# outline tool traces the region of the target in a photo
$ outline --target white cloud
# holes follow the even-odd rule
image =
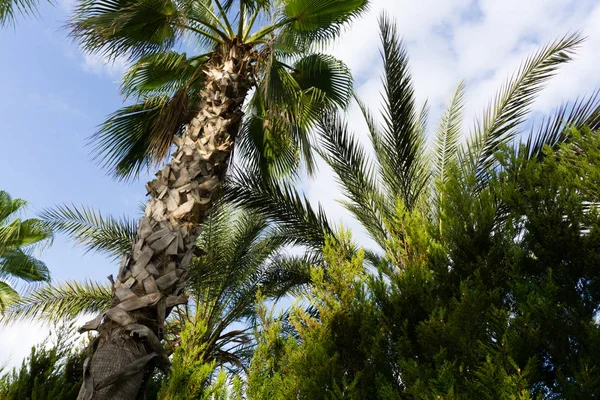
[[[50,333],[50,329],[41,325],[28,322],[15,324],[7,327],[2,327],[2,340],[0,343],[0,358],[1,362],[0,367],[7,367],[8,369],[19,366],[24,358],[30,354],[31,347],[43,341]]]
[[[59,0],[58,4],[62,9],[70,14],[74,11],[77,4],[77,0]]]
[[[31,348],[41,343],[46,339],[50,339],[46,344],[47,347],[52,346],[56,338],[55,329],[45,324],[26,321],[28,322],[21,322],[2,327],[2,341],[0,341],[0,369],[3,374],[11,369],[20,367],[22,361],[31,353]],[[78,346],[85,341],[87,336],[75,333],[74,337],[70,338],[72,345]],[[88,315],[85,315],[78,318],[75,322],[75,327],[81,326],[93,317]]]
[[[99,55],[95,54],[82,53],[83,60],[82,63],[82,68],[87,72],[100,76],[102,76],[117,80],[121,78],[123,74],[126,70],[128,65],[126,58],[122,57],[118,57],[113,60],[109,60]]]

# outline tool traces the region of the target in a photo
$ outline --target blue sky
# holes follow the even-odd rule
[[[0,77],[2,90],[0,100],[0,189],[30,201],[29,215],[56,204],[69,203],[89,205],[103,212],[119,215],[137,215],[139,203],[144,200],[144,177],[137,182],[129,184],[112,180],[91,159],[86,139],[107,114],[122,106],[122,100],[118,95],[118,82],[124,64],[107,65],[100,59],[83,55],[67,36],[64,25],[68,18],[69,2],[52,7],[44,3],[40,10],[40,18],[20,20],[16,29],[5,28],[0,31]],[[568,32],[579,30],[589,37],[575,61],[563,69],[542,94],[533,109],[535,118],[548,113],[554,106],[600,87],[600,3],[596,0],[419,0],[374,0],[371,12],[358,22],[331,47],[331,52],[346,62],[356,76],[358,92],[366,103],[377,110],[380,90],[377,18],[384,9],[395,18],[407,44],[418,98],[421,102],[428,98],[431,109],[432,130],[442,107],[462,78],[467,82],[466,128],[472,126],[472,118],[479,114],[507,75],[516,69],[525,56],[540,46]],[[50,267],[55,281],[70,279],[104,279],[116,270],[115,265],[101,256],[84,253],[59,235],[52,246],[40,256]],[[312,202],[321,202],[333,220],[341,220],[356,231],[360,240],[367,241],[358,226],[336,202],[341,196],[335,188],[335,179],[327,167],[321,164],[319,177],[300,183]],[[46,335],[46,329],[22,324],[11,328],[1,328],[0,364],[17,365],[30,346]],[[359,138],[366,138],[362,122],[351,108],[349,119]]]
[[[41,209],[62,203],[85,204],[107,213],[136,215],[139,203],[144,199],[144,179],[132,184],[113,181],[91,159],[86,139],[107,114],[122,106],[117,84],[119,67],[111,68],[99,62],[85,58],[67,36],[63,26],[68,17],[66,7],[43,4],[40,10],[41,18],[20,20],[16,29],[6,28],[0,30],[0,73],[2,84],[0,103],[0,188],[13,196],[26,199],[30,204],[27,214],[32,216]],[[50,268],[55,282],[70,279],[105,279],[116,267],[101,255],[87,254],[58,234],[51,248],[44,251],[40,256]],[[16,365],[29,352],[29,347],[47,336],[47,329],[29,324],[20,324],[10,328],[0,328],[7,341],[0,349],[0,364]]]
[[[40,209],[61,203],[86,204],[109,213],[134,215],[137,211],[137,206],[144,198],[143,180],[132,185],[111,180],[101,168],[92,161],[86,139],[107,114],[121,106],[122,102],[118,95],[117,74],[101,65],[89,65],[61,26],[68,17],[63,8],[44,5],[41,9],[42,18],[35,20],[21,20],[15,30],[9,28],[0,31],[0,54],[4,55],[0,64],[3,91],[0,100],[1,119],[0,128],[2,152],[0,159],[0,187],[15,197],[22,197],[30,202],[30,215]],[[84,254],[58,235],[51,249],[43,253],[42,257],[51,269],[55,280],[106,277],[109,270],[107,261],[102,257]]]

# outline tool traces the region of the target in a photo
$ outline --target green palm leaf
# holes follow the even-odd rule
[[[135,62],[123,77],[121,93],[126,97],[133,95],[138,98],[144,98],[162,96],[172,96],[179,90],[196,82],[200,83],[203,77],[202,74],[194,74],[207,60],[206,56],[193,57],[188,59],[185,53],[181,54],[173,51],[169,51],[164,53],[154,54],[142,58]]]
[[[13,302],[5,312],[0,320],[2,324],[8,324],[20,321],[30,321],[35,320],[52,324],[68,319],[72,320],[85,314],[95,314],[103,312],[109,309],[112,298],[112,288],[108,283],[104,284],[92,281],[86,281],[81,283],[73,281],[69,281],[57,284],[51,284],[37,289]]]
[[[448,169],[456,160],[459,142],[460,137],[462,133],[462,125],[465,87],[462,81],[457,88],[445,112],[442,116],[440,125],[437,131],[437,135],[435,145],[435,154],[433,168],[433,176],[444,184],[447,180]]]
[[[288,183],[276,181],[249,174],[238,169],[234,171],[224,191],[224,199],[239,207],[255,211],[277,224],[279,235],[286,238],[288,244],[296,244],[319,250],[324,244],[326,235],[333,235],[332,230],[324,212],[320,207],[317,211],[312,209],[307,199],[295,191]]]
[[[90,251],[97,251],[116,259],[131,250],[131,244],[136,232],[136,224],[135,220],[123,217],[117,218],[110,216],[106,217],[90,208],[63,205],[44,210],[40,216],[54,231],[66,234]]]
[[[300,255],[279,255],[272,260],[261,282],[261,292],[264,296],[269,297],[279,298],[289,294],[296,295],[300,295],[303,291],[311,282],[311,267],[324,264],[320,252],[308,252]]]
[[[600,91],[597,91],[587,98],[582,98],[571,104],[565,104],[560,107],[536,129],[532,130],[525,144],[525,150],[529,158],[541,156],[544,145],[554,146],[569,140],[569,128],[581,129],[587,126],[593,131],[600,129]]]
[[[300,162],[300,155],[297,143],[294,139],[287,123],[275,115],[267,115],[263,107],[256,113],[247,118],[242,127],[236,148],[238,157],[236,161],[241,168],[253,171],[260,176],[280,178],[294,174]]]
[[[501,145],[509,143],[517,133],[517,129],[528,113],[531,105],[537,94],[548,80],[555,75],[559,66],[570,61],[575,51],[583,41],[582,37],[577,34],[570,34],[544,47],[525,61],[517,73],[505,82],[497,94],[492,104],[477,122],[467,147],[466,164],[461,167],[475,172],[480,182],[485,179],[486,172],[494,163],[494,155]]]
[[[340,34],[344,26],[358,16],[368,8],[368,0],[283,0],[284,8],[283,13],[288,20],[293,21],[284,28],[291,31],[298,40],[306,44],[317,45],[332,39]]]
[[[71,27],[73,36],[81,45],[84,50],[91,53],[98,53],[112,58],[127,55],[133,58],[141,57],[170,49],[173,45],[182,28],[182,17],[175,3],[170,0],[85,0],[78,3]]]
[[[314,161],[310,144],[310,132],[317,122],[324,110],[336,106],[347,107],[353,88],[351,74],[344,63],[332,57],[321,54],[312,54],[299,59],[290,67],[274,59],[271,68],[267,70],[261,86],[252,99],[249,111],[251,115],[243,126],[239,144],[244,159],[263,174],[279,177],[296,170],[302,161],[310,174],[314,171]]]
[[[379,241],[385,241],[385,230],[381,219],[389,207],[378,187],[374,167],[368,160],[364,150],[349,131],[346,122],[333,113],[326,116],[320,124],[321,140],[321,155],[336,173],[338,181],[342,184],[342,192],[350,200],[343,203],[363,225],[371,235]]]
[[[48,226],[36,219],[21,220],[17,215],[28,204],[22,199],[13,199],[6,191],[0,191],[0,312],[10,302],[18,298],[18,293],[9,285],[24,281],[30,283],[50,280],[50,272],[44,263],[33,256],[33,252],[40,246],[52,238],[52,233]]]
[[[378,140],[381,151],[377,153],[381,167],[382,178],[392,192],[403,200],[408,208],[412,208],[415,204],[426,186],[429,175],[425,157],[425,144],[426,136],[423,130],[423,123],[426,119],[426,106],[420,115],[417,111],[413,85],[408,66],[408,57],[404,46],[398,34],[394,23],[384,14],[380,19],[381,38],[383,46],[384,72],[384,123],[381,136]]]
[[[15,279],[19,279],[28,282],[50,281],[50,271],[44,263],[31,255],[31,251],[25,251],[20,248],[15,248],[3,251],[0,256],[0,279],[12,281]]]
[[[19,299],[19,295],[8,283],[0,281],[0,311],[4,314],[4,310],[12,304]]]
[[[315,92],[324,94],[320,97],[315,93],[315,99],[321,107],[329,102],[345,108],[349,103],[353,90],[353,82],[351,74],[347,66],[341,61],[331,56],[323,54],[311,54],[300,59],[294,63],[292,75],[301,89],[310,93]]]
[[[38,1],[34,0],[0,0],[0,27],[9,24],[14,24],[17,17],[20,16],[27,16],[36,15],[38,5]]]
[[[158,96],[146,98],[140,103],[122,108],[110,115],[97,132],[90,139],[95,145],[96,159],[105,167],[113,171],[116,178],[126,180],[136,177],[140,171],[162,161],[169,151],[173,138],[180,133],[189,111],[189,98],[185,90],[181,89],[172,97],[168,96]]]

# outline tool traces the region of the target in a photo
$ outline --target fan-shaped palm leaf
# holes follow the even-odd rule
[[[207,56],[197,56],[188,59],[185,53],[178,53],[174,51],[169,51],[164,53],[153,54],[139,59],[135,64],[133,64],[123,77],[121,93],[125,96],[135,95],[139,99],[144,99],[149,97],[172,96],[186,84],[190,85],[201,84],[203,75],[197,72],[207,60]]]
[[[38,1],[34,0],[0,0],[0,26],[2,26],[10,24],[14,24],[19,16],[29,16],[37,14]]]
[[[47,240],[51,239],[52,234],[49,228],[39,220],[33,219],[21,220],[17,215],[26,204],[25,200],[13,199],[6,191],[0,191],[0,312],[8,304],[18,298],[17,292],[9,286],[19,281],[32,282],[46,281],[50,280],[50,272],[44,263],[33,256],[33,251]]]
[[[303,45],[303,47],[313,46],[336,37],[339,35],[343,26],[357,17],[368,8],[368,2],[363,0],[285,0],[283,12],[285,19],[281,22],[286,24],[284,34],[293,34],[295,40]]]
[[[135,58],[168,50],[172,47],[183,27],[183,16],[179,11],[175,3],[170,0],[104,0],[98,1],[89,0],[79,2],[76,9],[72,26],[73,35],[82,45],[85,50],[91,53],[98,53],[112,58],[128,54]]]

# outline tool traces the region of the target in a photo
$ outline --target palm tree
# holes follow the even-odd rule
[[[299,269],[299,258],[282,254],[282,246],[289,242],[287,238],[280,235],[261,217],[256,214],[239,211],[233,213],[225,208],[212,217],[208,227],[200,237],[199,245],[206,253],[195,261],[193,267],[192,292],[193,300],[191,308],[179,309],[177,318],[173,318],[167,326],[174,337],[171,343],[177,345],[168,385],[164,391],[165,398],[198,398],[206,382],[197,380],[197,374],[191,373],[213,363],[235,373],[246,370],[252,355],[254,346],[253,332],[257,318],[256,304],[258,295],[271,299],[276,299],[308,283],[310,264],[304,261]],[[199,379],[209,379],[209,373]],[[186,335],[177,335],[185,330]]]
[[[7,306],[19,299],[18,292],[10,285],[20,280],[27,282],[50,281],[50,272],[44,263],[33,256],[33,251],[41,244],[51,238],[52,234],[48,227],[36,219],[21,220],[17,215],[27,204],[23,199],[12,199],[8,193],[0,190],[0,313],[4,312]]]
[[[162,356],[162,349],[150,346],[161,341],[164,320],[186,285],[196,240],[213,202],[213,196],[224,180],[235,141],[247,144],[239,150],[253,150],[264,162],[259,162],[273,173],[288,172],[302,156],[310,170],[312,164],[308,134],[323,108],[346,104],[351,90],[351,79],[346,67],[340,62],[316,51],[324,43],[338,34],[343,26],[367,8],[368,0],[248,0],[232,1],[206,0],[188,1],[158,0],[88,0],[79,3],[71,26],[73,34],[85,50],[109,57],[128,56],[132,64],[123,81],[123,94],[137,102],[113,113],[94,136],[100,160],[120,178],[133,178],[141,169],[163,161],[175,145],[168,163],[147,186],[150,197],[129,253],[123,257],[119,273],[115,278],[113,307],[95,323],[87,326],[100,331],[100,339],[86,370],[86,380],[80,397],[132,399],[138,392],[146,363]],[[131,323],[146,326],[145,338],[129,334],[127,328]],[[193,56],[174,51],[186,41],[201,52]],[[245,120],[242,105],[251,89],[253,93]]]
[[[189,363],[193,354],[194,365],[224,367],[234,372],[247,367],[254,346],[252,332],[256,315],[255,305],[258,293],[269,299],[275,299],[301,288],[308,283],[310,266],[314,260],[308,256],[292,256],[285,253],[283,247],[293,242],[279,230],[257,214],[222,205],[213,210],[197,243],[203,254],[191,261],[191,275],[186,292],[182,297],[192,300],[189,307],[177,307],[165,322],[165,351],[168,355],[181,346],[172,368],[174,380],[165,391],[173,394],[182,382],[192,378],[183,373],[190,368],[180,363]],[[2,319],[3,324],[26,320],[34,320],[52,323],[64,322],[88,313],[105,314],[110,308],[113,294],[109,284],[91,281],[79,282],[69,281],[42,287],[21,298],[9,307]],[[130,218],[114,218],[84,207],[60,206],[42,213],[43,219],[58,232],[66,233],[80,245],[91,251],[103,253],[112,258],[122,253],[135,234],[134,220]],[[131,332],[142,328],[134,324],[128,328]],[[180,333],[184,330],[188,333],[183,341]]]
[[[600,98],[596,92],[591,96],[563,106],[537,129],[532,130],[527,141],[522,145],[515,144],[515,138],[519,138],[532,102],[545,83],[555,74],[559,66],[569,61],[582,40],[577,34],[569,35],[544,47],[525,61],[516,74],[505,82],[481,118],[476,120],[469,138],[463,144],[462,115],[465,84],[459,84],[438,127],[433,145],[427,147],[427,108],[416,104],[406,51],[391,19],[384,14],[380,19],[384,72],[383,111],[380,125],[364,103],[357,100],[367,125],[375,159],[371,161],[366,151],[350,132],[344,119],[335,113],[328,114],[320,123],[321,154],[334,171],[346,198],[343,204],[365,228],[370,236],[384,249],[390,236],[390,225],[397,213],[398,200],[408,211],[415,210],[439,222],[444,211],[441,186],[447,181],[451,168],[458,168],[462,177],[475,174],[474,196],[485,187],[490,171],[499,165],[495,155],[505,145],[523,146],[528,157],[540,156],[545,144],[552,146],[569,139],[569,127],[582,127],[586,125],[593,129],[600,129]]]

